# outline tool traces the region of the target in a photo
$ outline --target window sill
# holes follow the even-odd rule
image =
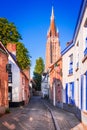
[[[68,73],[68,77],[73,75],[73,73],[69,74]]]
[[[85,55],[82,61],[83,64],[87,58],[87,54],[86,57]]]
[[[79,70],[78,66],[75,71],[77,72]]]

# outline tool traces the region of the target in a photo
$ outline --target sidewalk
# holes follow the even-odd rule
[[[74,114],[71,113],[58,108],[59,107],[55,107],[48,101],[44,100],[44,103],[48,106],[48,110],[49,108],[52,113],[54,117],[55,122],[57,129],[58,130],[87,130],[80,121],[76,118]]]

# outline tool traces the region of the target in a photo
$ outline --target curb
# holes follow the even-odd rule
[[[52,118],[54,124],[55,130],[60,130],[60,128],[58,124],[52,111],[46,103],[43,104],[47,107],[47,108],[51,114]]]

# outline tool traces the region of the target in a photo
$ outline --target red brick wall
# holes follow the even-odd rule
[[[50,76],[50,86],[51,94],[50,99],[54,100],[53,99],[53,84],[55,84],[56,88],[56,100],[57,102],[61,102],[62,100],[62,59],[60,58],[56,64],[59,65],[55,67],[53,66],[52,70],[49,76]]]
[[[8,106],[8,73],[6,71],[6,65],[8,62],[8,58],[6,54],[4,54],[1,50],[0,53],[0,106],[6,106],[4,107]]]
[[[23,70],[23,71],[25,75],[26,75],[29,80],[30,80],[30,68],[26,69]]]
[[[23,70],[24,74],[26,75],[25,78],[25,97],[26,95],[25,99],[26,97],[25,104],[29,103],[28,102],[30,97],[29,85],[30,81],[30,68],[28,69]]]
[[[20,86],[22,91],[20,91],[20,96],[19,94],[20,97],[19,98],[23,100],[25,104],[27,104],[29,100],[30,95],[29,88],[29,80],[24,73],[25,72],[21,72],[20,74],[21,80],[21,86]],[[28,75],[28,77],[29,77],[29,76]],[[23,97],[23,95],[24,95],[24,96]]]
[[[26,99],[25,103],[27,104],[29,101],[30,96],[29,85],[29,80],[27,79],[25,79],[25,87]]]

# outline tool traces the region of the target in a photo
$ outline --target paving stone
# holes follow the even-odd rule
[[[51,115],[47,108],[44,105],[40,97],[38,98],[39,97],[35,97],[33,98],[32,98],[28,105],[23,107],[17,108],[13,108],[9,109],[11,110],[11,113],[3,116],[3,117],[0,118],[0,130],[9,130],[7,129],[12,130],[55,130]]]
[[[49,101],[48,99],[48,101],[44,100],[42,101],[45,102],[49,107],[53,113],[54,116],[56,121],[57,121],[58,125],[60,129],[61,130],[87,130],[84,126],[83,128],[83,126],[79,120],[77,119],[75,115],[69,112],[63,110],[57,107],[54,107]]]

